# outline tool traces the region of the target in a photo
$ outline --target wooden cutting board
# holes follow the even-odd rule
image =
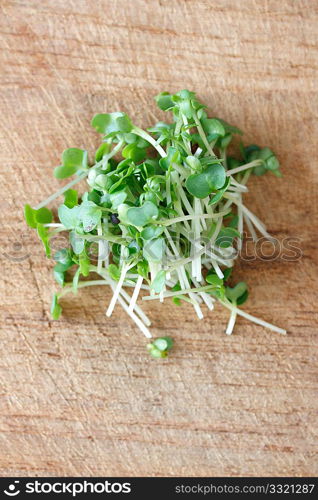
[[[316,324],[317,232],[317,35],[318,11],[316,1],[283,1],[173,1],[41,0],[1,0],[1,145],[1,299],[2,319],[0,372],[1,394],[0,475],[201,475],[288,475],[305,476],[317,474],[317,332]],[[284,176],[280,181],[270,175],[252,180],[247,205],[264,220],[269,230],[280,242],[281,250],[275,259],[243,260],[234,271],[238,280],[244,277],[250,287],[250,298],[244,310],[288,329],[286,338],[239,319],[233,337],[223,335],[228,316],[221,306],[198,322],[191,308],[148,304],[146,309],[153,320],[154,335],[171,334],[177,344],[170,358],[161,362],[148,358],[144,337],[118,308],[110,320],[103,315],[111,294],[103,288],[90,289],[64,300],[64,314],[60,322],[52,322],[48,311],[53,283],[51,268],[34,233],[26,228],[22,218],[23,203],[36,204],[60,185],[52,176],[52,167],[59,163],[62,150],[68,147],[83,147],[94,150],[100,140],[89,124],[94,113],[121,110],[129,113],[135,123],[145,127],[164,116],[156,109],[153,96],[163,90],[176,91],[184,88],[195,90],[213,115],[222,117],[246,131],[245,142],[271,146],[281,161]],[[298,248],[295,258],[287,244]]]

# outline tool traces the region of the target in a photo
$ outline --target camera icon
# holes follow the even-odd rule
[[[21,482],[17,480],[15,481],[9,485],[7,489],[10,491],[4,490],[4,494],[12,497],[18,495],[20,492],[21,491],[17,489],[16,490],[17,486],[15,486]]]

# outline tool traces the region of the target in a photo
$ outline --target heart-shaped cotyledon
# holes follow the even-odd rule
[[[148,223],[153,219],[158,218],[158,209],[155,204],[147,200],[141,207],[132,207],[127,210],[126,216],[130,224],[138,227],[142,227]]]
[[[198,198],[205,198],[214,191],[221,188],[224,184],[226,180],[226,173],[224,168],[221,164],[215,163],[217,164],[210,165],[202,172],[197,174],[193,174],[188,177],[186,181],[186,187],[190,194]]]

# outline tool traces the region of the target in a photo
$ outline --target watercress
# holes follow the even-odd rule
[[[25,205],[25,218],[28,225],[36,230],[44,246],[46,255],[55,261],[53,275],[61,290],[53,295],[51,310],[52,318],[56,320],[61,316],[64,296],[81,288],[96,285],[107,285],[113,293],[106,315],[110,316],[117,303],[123,308],[148,339],[152,337],[149,328],[151,322],[138,303],[139,293],[144,290],[143,300],[164,300],[170,298],[177,306],[185,302],[193,307],[199,319],[203,318],[203,304],[212,311],[216,300],[231,311],[226,333],[232,334],[237,314],[279,333],[286,331],[242,311],[239,307],[249,297],[245,282],[229,283],[232,267],[241,247],[245,224],[255,239],[257,230],[262,236],[269,237],[265,227],[243,203],[243,195],[248,190],[246,185],[251,174],[262,175],[268,172],[281,177],[278,159],[270,148],[253,145],[240,147],[240,156],[233,157],[227,153],[236,135],[243,135],[239,129],[216,117],[208,117],[206,109],[193,92],[182,90],[173,95],[163,91],[155,99],[160,110],[173,112],[173,121],[169,123],[159,121],[147,130],[140,129],[123,111],[94,115],[91,125],[103,136],[91,162],[86,150],[71,147],[63,152],[61,165],[55,168],[54,174],[59,180],[73,177],[67,184],[34,208]],[[172,347],[172,338],[161,337],[148,344],[148,349],[153,358],[165,358]],[[53,252],[50,240],[59,232],[68,234],[69,246]],[[47,206],[60,196],[64,198],[58,207],[56,221]],[[88,189],[80,194],[72,187],[86,179]]]

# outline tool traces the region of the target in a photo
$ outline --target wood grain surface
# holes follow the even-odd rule
[[[317,139],[318,129],[317,82],[318,56],[317,47],[318,5],[316,1],[229,0],[207,1],[191,0],[134,1],[86,0],[0,0],[1,91],[0,104],[1,234],[0,475],[115,475],[197,475],[302,476],[317,475],[317,247]],[[34,232],[27,229],[22,217],[23,203],[36,204],[60,185],[52,176],[52,167],[59,163],[61,151],[67,147],[96,148],[99,138],[89,126],[93,113],[120,110],[128,112],[136,123],[144,127],[161,117],[152,98],[161,90],[176,91],[185,87],[196,91],[214,115],[223,117],[246,131],[245,141],[271,146],[281,161],[284,176],[280,181],[270,175],[252,180],[253,188],[248,197],[248,206],[265,221],[270,232],[280,240],[283,249],[273,262],[268,259],[244,260],[236,267],[235,276],[246,280],[252,292],[244,310],[288,329],[286,338],[239,319],[234,336],[223,335],[228,313],[220,307],[200,322],[194,317],[191,307],[147,304],[155,335],[171,334],[177,343],[172,356],[162,362],[150,359],[145,350],[145,339],[119,308],[110,320],[105,318],[105,308],[111,295],[104,287],[86,290],[63,301],[64,314],[60,322],[52,322],[48,313],[52,287],[51,262],[47,261]],[[299,249],[295,260],[286,247],[288,237]]]

